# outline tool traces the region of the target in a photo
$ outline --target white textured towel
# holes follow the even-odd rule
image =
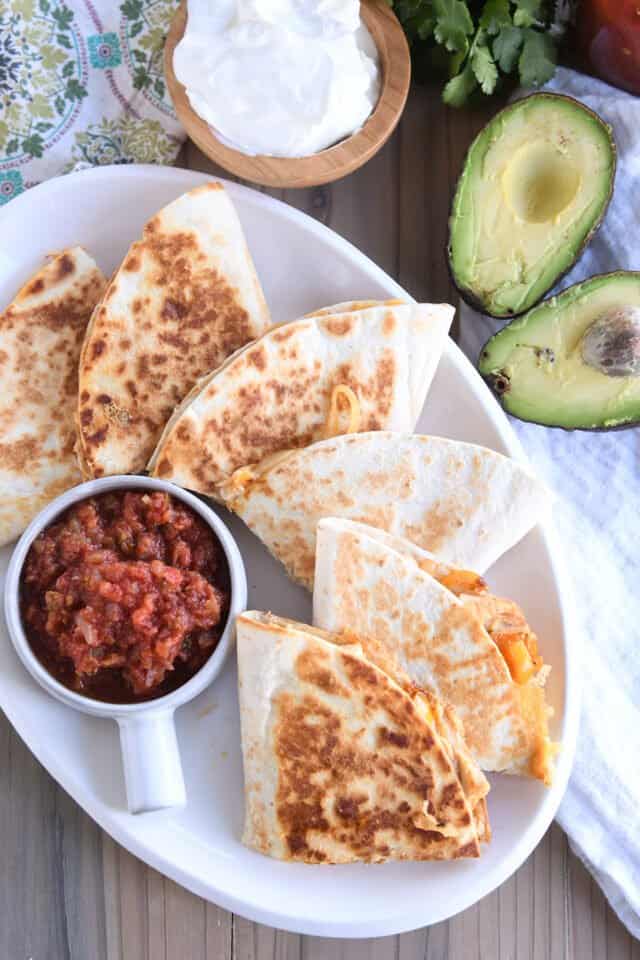
[[[640,428],[603,433],[567,432],[511,421],[534,467],[559,498],[554,514],[574,588],[576,624],[584,644],[583,702],[575,766],[557,818],[573,848],[597,880],[615,911],[633,934],[640,938]],[[640,100],[594,79],[561,68],[546,89],[575,96],[601,115],[612,127],[619,154],[614,195],[602,226],[578,264],[559,285],[558,290],[592,275],[617,269],[640,269]],[[481,345],[502,324],[461,306],[462,347],[475,364]]]

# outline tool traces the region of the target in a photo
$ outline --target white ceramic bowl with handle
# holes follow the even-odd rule
[[[182,805],[187,801],[174,721],[175,710],[201,693],[219,674],[235,641],[235,617],[247,607],[247,585],[243,560],[235,541],[225,524],[206,503],[172,483],[147,477],[119,475],[86,482],[67,491],[44,508],[26,529],[14,549],[6,576],[4,599],[6,621],[15,650],[25,667],[45,690],[64,704],[97,717],[115,719],[119,726],[128,808],[131,813],[141,813]],[[33,652],[25,632],[20,611],[20,583],[23,566],[32,543],[38,535],[72,505],[92,496],[116,490],[162,491],[185,503],[205,521],[222,546],[229,568],[231,590],[227,621],[217,647],[199,670],[185,683],[166,695],[142,703],[120,704],[105,702],[74,692],[55,679]]]

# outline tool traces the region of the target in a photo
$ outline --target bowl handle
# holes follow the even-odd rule
[[[128,809],[133,815],[183,805],[186,801],[186,793],[176,735],[173,710],[159,710],[141,714],[117,717],[123,762]]]

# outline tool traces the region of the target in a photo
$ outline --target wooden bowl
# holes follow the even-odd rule
[[[238,177],[270,187],[285,188],[319,185],[341,178],[357,169],[374,155],[386,142],[398,122],[406,101],[410,80],[410,56],[405,36],[395,15],[384,0],[363,0],[361,7],[362,18],[377,46],[381,71],[381,93],[375,109],[362,128],[336,145],[309,156],[298,158],[285,158],[263,155],[249,156],[220,142],[210,127],[191,107],[185,88],[176,78],[173,68],[173,53],[184,32],[187,14],[186,0],[182,0],[171,24],[165,46],[164,59],[165,77],[178,117],[192,140],[211,160]]]

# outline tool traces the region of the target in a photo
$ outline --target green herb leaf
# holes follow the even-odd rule
[[[75,71],[75,64],[72,60],[68,60],[65,64],[62,69],[61,73],[62,77],[66,79],[70,77]]]
[[[512,23],[509,7],[509,0],[487,0],[483,11],[479,21],[479,27],[487,31],[488,34],[492,36],[498,34],[501,28]]]
[[[433,7],[436,17],[436,23],[434,33],[436,40],[451,52],[458,52],[466,49],[468,45],[467,37],[473,33],[474,25],[466,3],[461,0],[433,0]]]
[[[5,148],[7,156],[9,156],[17,152],[20,146],[18,138],[13,138],[7,143]]]
[[[523,41],[523,33],[520,28],[512,26],[504,26],[495,38],[492,45],[493,54],[498,63],[500,70],[507,74],[511,72],[515,66],[518,58]]]
[[[518,63],[521,83],[526,86],[539,86],[551,79],[555,71],[556,61],[556,50],[550,35],[528,28],[525,32],[523,48]]]
[[[449,77],[454,77],[459,73],[466,58],[468,51],[463,51],[448,55],[448,73]]]
[[[425,40],[432,36],[436,21],[430,6],[426,6],[422,10],[409,18],[404,24],[406,31],[417,35],[420,39]]]
[[[528,27],[537,23],[540,15],[541,10],[542,0],[516,0],[517,8],[514,14],[514,22],[515,26]]]
[[[470,63],[467,64],[462,72],[450,79],[444,88],[442,96],[444,102],[448,105],[456,108],[464,105],[472,91],[476,88],[477,82]]]
[[[430,0],[407,0],[398,0],[395,10],[398,17],[403,22],[414,16],[419,11],[422,6],[430,6]]]
[[[414,74],[419,82],[433,76],[450,76],[443,93],[444,101],[453,106],[461,106],[478,86],[488,95],[495,90],[501,75],[519,72],[522,83],[537,86],[547,81],[554,72],[556,56],[555,41],[550,29],[554,5],[548,0],[387,0],[393,7],[410,43]],[[143,0],[120,0],[123,14],[139,19]],[[134,86],[139,89],[149,86],[142,73],[134,73]],[[129,30],[132,37],[135,25],[130,23]]]
[[[498,77],[498,71],[490,51],[486,43],[483,31],[479,31],[474,46],[470,61],[473,72],[484,94],[491,94],[495,89]]]

